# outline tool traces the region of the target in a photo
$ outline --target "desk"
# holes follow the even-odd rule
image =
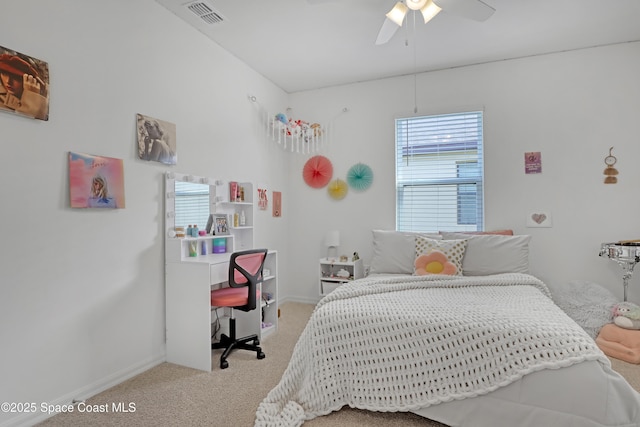
[[[210,306],[210,291],[228,280],[228,269],[230,253],[202,256],[166,263],[166,361],[173,363],[206,371],[212,371],[211,326],[216,317]],[[234,314],[237,320],[237,333],[239,337],[256,333],[261,340],[277,329],[277,251],[269,251],[264,267],[271,273],[263,279],[263,294],[269,293],[272,297],[268,303],[263,301],[262,307],[246,313],[235,309]],[[261,328],[263,311],[266,322],[272,325],[267,328]]]

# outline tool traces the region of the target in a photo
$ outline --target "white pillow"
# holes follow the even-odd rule
[[[411,232],[404,232],[389,230],[373,230],[373,253],[370,265],[370,274],[413,274],[414,270],[415,250],[415,236],[422,236],[438,240],[443,238],[438,234]]]
[[[507,236],[503,235],[471,235],[460,233],[441,232],[444,240],[464,238],[468,239],[466,251],[462,262],[463,276],[480,276],[505,273],[529,273],[529,247],[530,235]]]

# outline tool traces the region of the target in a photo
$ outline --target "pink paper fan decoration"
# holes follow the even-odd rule
[[[332,177],[333,171],[333,167],[331,162],[328,158],[318,155],[309,159],[305,164],[303,170],[303,177],[305,182],[310,186],[314,188],[321,188],[327,185]]]

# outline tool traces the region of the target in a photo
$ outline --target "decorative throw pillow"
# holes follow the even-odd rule
[[[446,255],[441,252],[436,250],[433,250],[427,254],[423,254],[418,256],[415,261],[415,275],[428,275],[433,274],[452,275],[456,275],[457,269],[455,265],[449,261]]]
[[[416,236],[415,241],[416,260],[422,255],[429,255],[432,251],[437,251],[443,254],[450,263],[455,267],[455,271],[454,275],[462,275],[462,261],[466,249],[467,239],[443,240],[436,240],[420,236]],[[416,269],[413,274],[417,274]]]

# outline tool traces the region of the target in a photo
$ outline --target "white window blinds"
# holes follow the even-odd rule
[[[423,231],[427,232],[448,231],[478,231],[483,229],[483,113],[480,111],[396,119],[396,228],[400,231]]]

